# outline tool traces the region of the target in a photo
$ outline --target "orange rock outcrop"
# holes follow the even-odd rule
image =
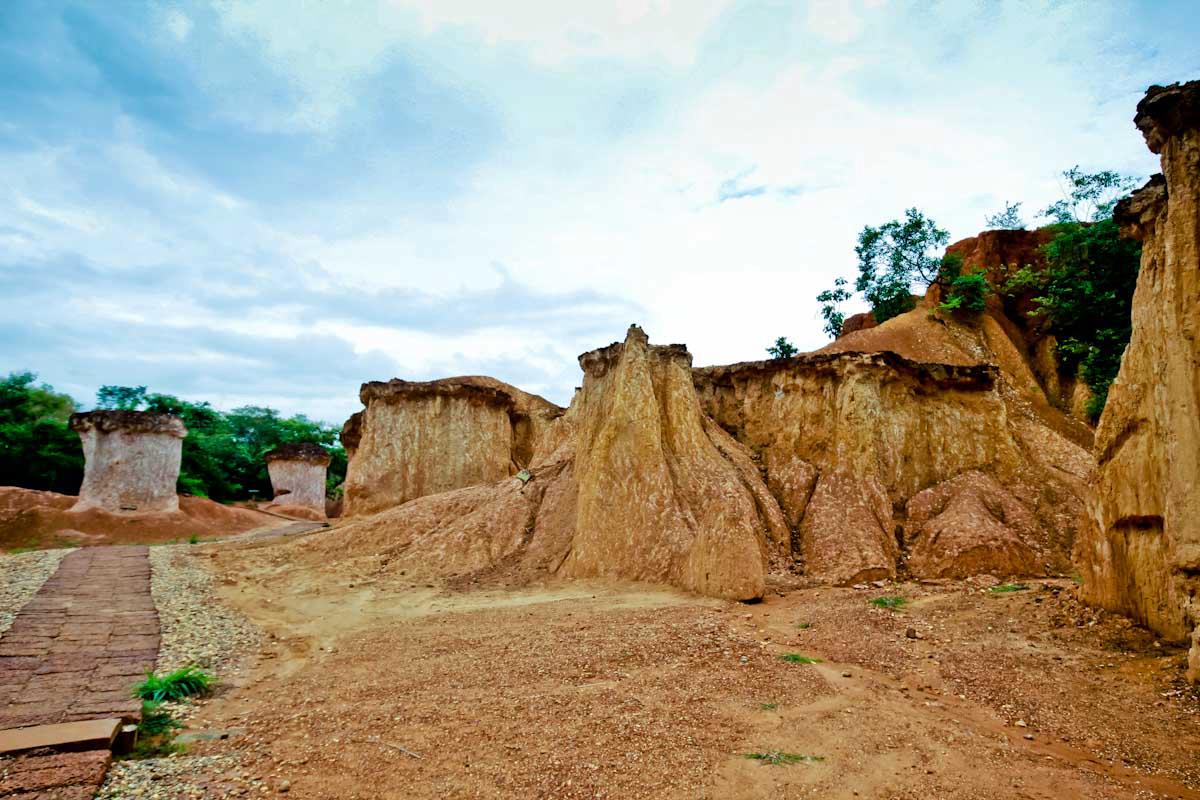
[[[1162,173],[1118,207],[1115,217],[1126,233],[1142,240],[1142,260],[1132,308],[1132,333],[1095,436],[1099,483],[1078,543],[1077,558],[1083,576],[1083,599],[1136,618],[1170,640],[1191,641],[1189,677],[1200,681],[1200,80],[1184,84],[1151,88],[1139,104],[1135,120],[1150,149],[1161,157]]]

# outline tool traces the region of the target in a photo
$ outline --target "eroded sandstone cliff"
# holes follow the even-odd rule
[[[1200,80],[1184,84],[1151,88],[1139,104],[1135,120],[1151,150],[1161,157],[1162,173],[1118,207],[1115,217],[1125,232],[1142,240],[1142,259],[1132,310],[1133,332],[1097,430],[1095,450],[1099,468],[1098,488],[1078,544],[1077,559],[1084,578],[1083,599],[1132,616],[1172,640],[1192,639],[1190,678],[1200,680],[1200,361]]]
[[[512,475],[532,463],[544,432],[564,410],[550,402],[491,378],[471,376],[425,382],[393,381],[364,383],[359,394],[365,409],[352,417],[343,428],[342,440],[348,451],[349,461],[344,488],[346,516],[374,513],[424,496],[493,481]]]
[[[492,571],[654,581],[718,597],[750,599],[762,596],[771,556],[789,546],[787,526],[777,503],[765,487],[748,451],[703,415],[692,381],[691,358],[682,345],[653,346],[635,325],[623,342],[580,356],[584,382],[569,410],[550,422],[534,444],[528,474],[423,497],[371,517],[341,526],[336,537],[313,540],[317,558],[337,557],[350,541],[355,552],[411,575],[465,576]],[[372,425],[370,404],[364,431],[369,435]],[[363,457],[365,436],[354,459]]]
[[[695,370],[695,383],[705,411],[758,456],[768,484],[784,510],[805,575],[839,584],[893,577],[904,571],[919,577],[960,577],[983,573],[1003,575],[1055,572],[1067,569],[1077,514],[1081,508],[1092,463],[1084,447],[1052,429],[1009,384],[1001,369],[957,349],[929,347],[930,340],[945,333],[919,309],[861,334],[852,347],[782,359]],[[888,349],[886,336],[897,331],[909,348],[942,354],[944,362],[916,361]]]

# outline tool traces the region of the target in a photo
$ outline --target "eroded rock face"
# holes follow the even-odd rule
[[[280,506],[305,508],[315,512],[323,518],[326,514],[326,471],[331,459],[323,447],[312,443],[283,444],[264,455],[266,461],[274,495],[273,503]]]
[[[1099,467],[1099,483],[1076,554],[1084,580],[1083,599],[1131,616],[1173,641],[1193,640],[1190,677],[1200,681],[1200,643],[1195,632],[1200,624],[1200,289],[1200,80],[1185,84],[1151,88],[1139,104],[1135,121],[1151,150],[1160,155],[1163,172],[1118,207],[1115,217],[1126,233],[1143,241],[1142,260],[1132,308],[1132,334],[1097,430],[1095,451]]]
[[[682,345],[653,346],[635,325],[624,341],[579,357],[585,380],[570,409],[549,423],[535,451],[529,479],[503,476],[499,481],[428,496],[340,528],[337,540],[314,540],[322,559],[352,540],[358,552],[381,553],[387,569],[402,569],[407,575],[474,576],[501,569],[509,575],[558,574],[579,577],[604,577],[665,583],[712,596],[747,600],[762,596],[771,555],[789,545],[785,517],[759,475],[749,452],[703,415],[692,381],[690,356]],[[368,405],[367,434],[372,429]]]
[[[543,434],[564,410],[545,400],[488,377],[464,377],[425,382],[392,381],[364,383],[359,396],[366,409],[350,418],[343,429],[342,440],[349,457],[344,496],[346,516],[371,514],[424,496],[498,480],[516,473],[531,463]]]
[[[886,337],[893,326],[911,325],[902,338],[913,347],[926,346],[933,335],[948,336],[921,309],[858,335],[856,349],[808,354],[793,358],[695,370],[694,379],[704,411],[757,455],[794,536],[805,574],[825,582],[852,583],[896,576],[907,555],[907,570],[917,577],[957,577],[985,572],[1002,575],[1059,572],[1069,568],[1069,554],[1093,463],[1084,448],[1046,423],[994,363],[974,362],[969,351],[955,348],[956,363],[919,362],[885,349],[867,351],[874,330]],[[938,353],[954,344],[950,338],[929,348]]]
[[[98,509],[115,513],[179,511],[179,502],[176,490],[182,456],[182,439],[188,434],[183,422],[174,415],[132,411],[94,411],[72,414],[69,426],[79,434],[85,458],[85,473],[74,511]]]

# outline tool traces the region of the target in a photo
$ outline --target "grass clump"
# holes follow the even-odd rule
[[[778,704],[773,702],[769,703],[760,703],[760,709],[766,711],[772,711],[778,709]]]
[[[879,608],[885,608],[891,610],[898,610],[904,607],[908,601],[906,598],[899,596],[882,596],[869,600],[871,604]]]
[[[989,588],[989,592],[998,594],[1025,591],[1030,588],[1027,584],[1019,583],[1008,583],[995,586]]]
[[[166,701],[180,701],[193,696],[205,695],[211,692],[214,680],[212,676],[196,667],[188,666],[162,676],[148,673],[146,679],[134,688],[134,696],[150,703],[159,704]]]
[[[197,534],[193,534],[188,538],[188,543],[193,545],[199,543],[199,537]]]
[[[810,622],[801,622],[796,624],[796,628],[801,629],[809,629],[814,625]]]
[[[824,757],[792,753],[776,750],[761,752],[752,752],[743,754],[744,758],[758,761],[763,764],[776,766],[781,765],[790,765],[800,763],[812,763],[824,761]]]
[[[788,663],[799,664],[812,664],[821,663],[821,660],[816,658],[796,653],[790,653],[780,656],[781,660]]]

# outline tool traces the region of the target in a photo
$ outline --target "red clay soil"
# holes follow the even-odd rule
[[[1184,655],[1126,621],[1079,605],[1071,581],[1039,581],[1012,593],[986,591],[986,582],[893,585],[867,589],[817,588],[773,591],[755,606],[701,599],[655,588],[580,582],[518,589],[480,585],[467,590],[296,566],[290,548],[258,545],[188,551],[218,574],[222,597],[266,630],[269,642],[248,677],[202,708],[191,724],[200,729],[244,729],[246,734],[197,744],[197,754],[237,753],[247,775],[295,798],[352,800],[462,798],[626,798],[739,800],[813,797],[909,800],[999,798],[1200,798],[1200,699],[1182,684]],[[793,765],[771,765],[747,756],[776,752],[812,758]],[[903,595],[909,602],[896,612],[869,603],[884,594]],[[818,658],[818,663],[788,662],[787,653]]]
[[[179,513],[115,514],[96,509],[75,513],[70,511],[77,497],[14,487],[0,487],[0,550],[135,544],[154,544],[188,540],[192,535],[203,540],[276,524],[276,518],[249,509],[223,505],[204,498],[181,496]]]

